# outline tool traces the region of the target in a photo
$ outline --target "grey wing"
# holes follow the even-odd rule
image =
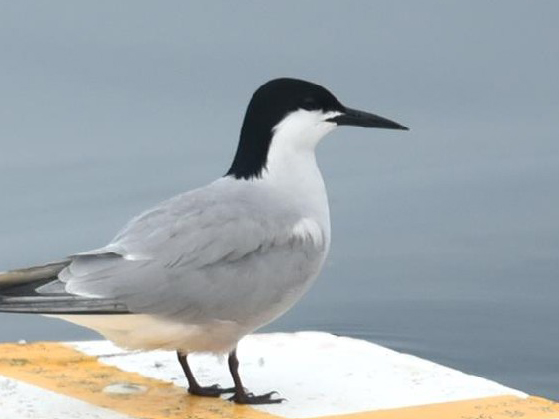
[[[203,322],[213,319],[244,321],[255,313],[270,311],[275,313],[286,309],[305,289],[309,281],[318,274],[326,252],[325,246],[292,234],[292,227],[297,218],[285,213],[274,216],[260,213],[250,206],[225,203],[219,199],[185,196],[171,201],[134,219],[106,248],[72,257],[72,262],[58,274],[68,293],[95,299],[103,299],[123,304],[131,312],[156,314],[173,318],[178,316],[193,322]]]
[[[180,301],[171,298],[178,292],[184,293],[188,287],[195,296],[197,287],[205,288],[197,279],[204,266],[212,265],[220,260],[233,259],[255,250],[263,240],[254,227],[259,225],[247,219],[238,225],[247,233],[240,242],[236,241],[226,229],[239,214],[226,213],[215,198],[202,190],[184,194],[167,201],[131,220],[109,245],[99,249],[74,255],[64,261],[7,272],[0,272],[0,311],[77,314],[97,312],[161,311],[168,302],[172,305],[167,308],[178,306]]]

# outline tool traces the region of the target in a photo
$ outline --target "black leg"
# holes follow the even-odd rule
[[[234,381],[235,387],[235,394],[228,400],[241,404],[264,404],[281,403],[285,399],[272,399],[272,395],[277,394],[275,391],[256,396],[254,394],[247,392],[243,386],[241,379],[238,372],[239,363],[236,354],[236,349],[229,354],[228,361],[230,372]]]
[[[192,372],[188,364],[187,355],[177,351],[178,360],[181,366],[188,381],[189,386],[188,391],[191,394],[199,396],[214,397],[218,397],[222,394],[227,393],[231,393],[235,391],[235,388],[222,388],[217,384],[205,387],[199,385]]]

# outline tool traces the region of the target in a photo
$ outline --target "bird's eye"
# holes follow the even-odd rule
[[[320,108],[320,107],[317,101],[312,97],[305,97],[303,101],[302,107],[307,110],[311,110]]]

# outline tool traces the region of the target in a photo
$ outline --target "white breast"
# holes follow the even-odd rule
[[[294,237],[311,241],[317,246],[328,247],[330,239],[330,219],[328,201],[325,185],[316,161],[315,148],[322,137],[335,128],[335,124],[324,122],[324,115],[317,112],[295,111],[274,128],[274,133],[271,143],[265,170],[258,181],[273,190],[299,214],[301,218],[293,227],[292,232]]]

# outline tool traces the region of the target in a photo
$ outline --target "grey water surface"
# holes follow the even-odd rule
[[[45,262],[105,244],[130,217],[163,199],[221,177],[232,159],[245,107],[255,87],[269,79],[281,76],[301,77],[327,86],[347,105],[381,114],[412,128],[410,132],[339,128],[319,146],[318,157],[330,195],[333,230],[331,255],[317,284],[293,310],[264,329],[268,331],[321,330],[366,339],[401,351],[408,352],[542,396],[559,400],[559,41],[559,1],[451,1],[381,1],[185,2],[103,1],[0,2],[0,271]],[[0,341],[92,339],[96,334],[59,321],[33,316],[0,314]]]

